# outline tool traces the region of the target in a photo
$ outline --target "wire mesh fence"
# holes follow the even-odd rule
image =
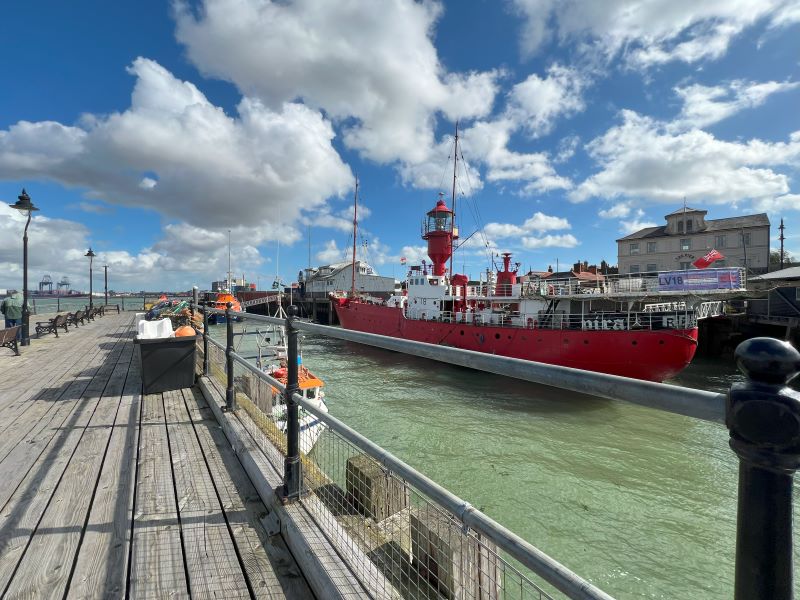
[[[479,600],[510,599],[549,599],[550,595],[531,580],[533,576],[500,551],[491,540],[469,528],[457,517],[325,424],[324,419],[299,408],[302,488],[301,501],[339,553],[372,596],[377,598]],[[234,366],[234,389],[238,407],[237,416],[274,468],[282,472],[287,449],[286,416],[282,385],[237,362]],[[214,344],[209,344],[209,374],[223,389],[227,384],[225,351]]]

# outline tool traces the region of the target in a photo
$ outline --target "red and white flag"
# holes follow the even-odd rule
[[[715,249],[713,249],[702,257],[695,260],[692,264],[698,269],[704,269],[708,267],[713,263],[718,260],[725,259],[724,255]]]

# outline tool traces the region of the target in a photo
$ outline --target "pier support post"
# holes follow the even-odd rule
[[[738,368],[747,376],[747,381],[732,385],[726,404],[726,424],[730,431],[730,446],[740,458],[736,549],[735,600],[789,600],[793,597],[792,502],[793,475],[800,465],[800,394],[785,385],[800,371],[800,353],[787,342],[762,337],[748,340],[738,345],[735,355]]]
[[[232,355],[234,342],[233,327],[233,318],[231,310],[232,303],[228,302],[225,313],[226,317],[227,336],[226,343],[226,366],[227,376],[226,399],[226,409],[229,411],[236,411],[236,406],[234,383],[234,368]]]
[[[299,453],[299,413],[298,406],[293,397],[298,391],[298,331],[294,326],[294,321],[298,315],[298,308],[294,305],[290,305],[287,310],[286,326],[287,340],[287,383],[284,393],[284,399],[287,417],[287,453],[284,466],[284,481],[283,498],[287,503],[299,499],[301,486],[301,463]]]
[[[208,311],[208,304],[206,300],[203,303],[203,376],[209,376],[208,337],[209,318]]]

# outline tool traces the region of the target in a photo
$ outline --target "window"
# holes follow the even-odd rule
[[[638,264],[636,265],[630,265],[629,270],[630,273],[633,274],[638,274],[640,270],[640,268]]]
[[[742,232],[741,237],[742,235],[743,246],[749,246],[751,245],[751,241],[750,234],[749,232],[745,233],[746,232]]]
[[[693,223],[691,220],[687,220],[686,223],[686,232],[688,233],[692,231],[693,229]]]
[[[637,243],[631,243],[630,246],[630,254],[633,255],[638,255],[639,253],[639,244]]]
[[[680,240],[680,249],[683,251],[692,249],[691,248],[691,239],[689,238],[684,238]]]
[[[691,267],[691,263],[689,262],[680,262],[680,269],[683,270],[689,270]]]
[[[657,242],[648,242],[647,245],[647,252],[650,253],[655,253],[657,250]]]
[[[715,237],[715,248],[719,249],[720,248],[724,248],[726,243],[726,236],[724,235],[718,235],[716,236]]]
[[[678,233],[684,233],[684,222],[682,221],[678,221],[677,225],[677,229]]]
[[[658,265],[653,263],[649,263],[651,264],[647,264],[646,269],[647,272],[656,272],[658,269]]]

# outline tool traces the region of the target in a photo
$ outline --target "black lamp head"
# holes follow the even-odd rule
[[[18,197],[18,202],[9,205],[13,208],[25,212],[30,212],[40,210],[34,206],[32,202],[30,197],[25,190],[24,188],[21,193]]]
[[[85,255],[87,257],[92,258],[96,256],[96,255],[92,250],[90,247],[89,249]]]

